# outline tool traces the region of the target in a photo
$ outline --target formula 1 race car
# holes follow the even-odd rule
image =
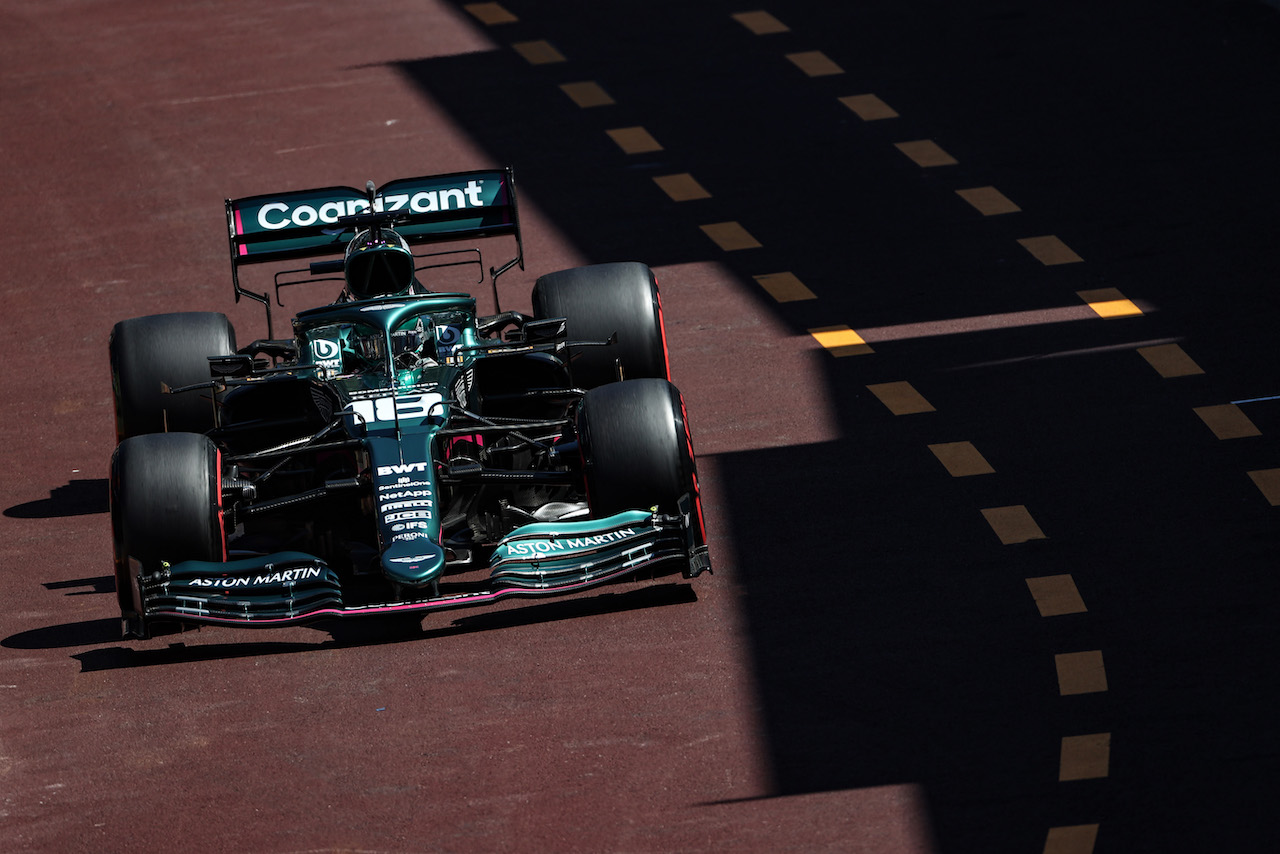
[[[117,589],[125,636],[144,638],[163,625],[283,626],[336,618],[406,614],[487,604],[505,597],[567,594],[612,581],[679,573],[688,579],[710,569],[692,445],[681,395],[669,381],[662,313],[653,272],[641,263],[600,264],[543,275],[533,287],[532,316],[499,309],[497,279],[523,259],[513,175],[509,169],[410,178],[363,191],[338,186],[226,201],[234,293],[265,305],[268,337],[239,348],[226,315],[206,312],[151,315],[116,323],[109,346],[119,444],[111,459],[110,498]],[[482,262],[478,248],[414,254],[411,245],[514,236],[517,256],[490,273],[497,314],[478,317],[473,295],[426,290],[418,272]],[[241,287],[241,266],[323,255],[337,256],[273,274],[277,306],[281,287],[309,281],[342,281],[337,302],[297,313],[290,338],[273,338],[271,296]]]

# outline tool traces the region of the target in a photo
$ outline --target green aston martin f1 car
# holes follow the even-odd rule
[[[336,618],[407,614],[486,604],[505,597],[566,594],[615,580],[676,574],[691,578],[710,569],[692,445],[681,395],[669,381],[661,305],[652,271],[641,263],[600,264],[543,275],[534,285],[532,316],[499,309],[497,279],[523,259],[513,175],[509,169],[403,179],[361,191],[339,186],[226,201],[234,294],[266,307],[268,338],[237,348],[233,327],[223,313],[149,315],[116,323],[109,345],[119,443],[111,460],[110,486],[116,581],[125,635],[146,638],[159,625],[207,624],[266,628]],[[414,246],[514,236],[517,256],[490,272],[497,315],[478,316],[473,295],[429,290],[433,270],[481,262],[478,248],[414,253]],[[330,279],[342,285],[337,302],[298,313],[289,338],[275,338],[270,311],[283,286]],[[244,265],[330,256],[274,275],[274,297],[240,285]]]

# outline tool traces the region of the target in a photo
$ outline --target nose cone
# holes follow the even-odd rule
[[[445,564],[445,556],[442,546],[425,537],[417,540],[392,542],[382,554],[381,563],[384,574],[392,582],[411,587],[423,587],[438,579],[443,572]]]

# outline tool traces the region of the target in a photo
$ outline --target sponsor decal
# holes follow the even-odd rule
[[[369,211],[370,205],[366,199],[344,199],[292,206],[284,202],[265,203],[258,211],[257,224],[263,229],[273,231],[287,228],[291,226],[306,227],[322,224],[334,225],[342,217]],[[374,212],[392,212],[404,210],[420,213],[483,207],[482,182],[472,179],[463,187],[453,187],[407,194],[393,194],[376,198],[373,204]]]
[[[432,531],[435,515],[434,489],[429,474],[433,464],[429,461],[377,466],[376,474],[378,478],[387,478],[386,482],[377,484],[377,502],[383,528],[392,532],[391,540],[401,539],[409,533]]]
[[[380,504],[380,510],[384,512],[414,508],[428,508],[433,506],[433,501],[430,499],[416,499],[404,501],[396,501]]]
[[[316,366],[323,370],[337,372],[341,370],[340,346],[337,342],[327,339],[314,339],[311,343],[313,361]]]
[[[403,475],[415,473],[423,473],[429,471],[431,464],[430,462],[413,462],[415,463],[395,464],[377,467],[377,477],[387,477],[395,475]]]
[[[436,349],[439,357],[446,360],[451,356],[462,339],[462,331],[460,327],[446,325],[434,326],[434,333],[436,341]]]
[[[431,519],[433,514],[430,510],[415,510],[411,511],[406,511],[383,514],[383,521],[388,524],[409,519]]]
[[[326,359],[333,359],[339,357],[340,347],[337,342],[327,339],[316,339],[311,342],[314,356],[317,360]]]
[[[517,541],[506,544],[507,554],[512,557],[535,557],[581,549],[594,548],[622,541],[636,535],[635,529],[627,528],[622,530],[596,535],[573,538]]]
[[[394,482],[390,481],[378,484],[377,489],[379,493],[386,492],[391,490],[426,489],[431,489],[431,482],[428,480],[415,479],[407,476],[403,476],[396,479]],[[379,496],[380,499],[386,496]]]
[[[194,578],[189,581],[190,586],[212,588],[229,588],[253,586],[281,583],[294,583],[300,581],[318,578],[323,574],[320,567],[305,567],[256,575],[252,579],[247,576],[211,578]]]
[[[263,584],[287,582],[294,582],[318,577],[322,574],[320,569],[316,567],[309,567],[300,569],[282,571],[269,575],[260,575],[255,577],[254,584]]]
[[[388,558],[389,561],[394,563],[409,564],[418,563],[424,561],[430,560],[435,556],[430,554],[424,554],[408,557],[402,557]]]
[[[246,577],[201,578],[197,577],[190,580],[189,583],[192,586],[214,588],[230,588],[250,585],[250,579]]]
[[[364,423],[390,422],[402,419],[429,418],[434,412],[438,416],[444,415],[441,409],[443,398],[439,393],[425,393],[398,397],[386,396],[370,399],[355,400],[346,406],[344,411],[352,412]],[[384,474],[382,469],[388,467],[379,467],[380,476]]]
[[[431,488],[422,488],[401,491],[378,496],[380,500],[390,501],[404,499],[427,498],[431,498],[433,494]],[[398,486],[398,484],[387,486]],[[428,500],[427,504],[431,504]]]

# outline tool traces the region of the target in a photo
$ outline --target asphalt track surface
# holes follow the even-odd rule
[[[1280,264],[1280,20],[1257,2],[793,2],[766,7],[716,2],[288,3],[4,2],[0,4],[0,249],[5,336],[0,343],[0,847],[7,851],[492,851],[1241,852],[1267,850],[1277,790],[1276,557],[1280,542],[1280,399],[1274,332]],[[509,164],[519,178],[529,267],[503,281],[504,307],[521,308],[538,273],[596,261],[644,259],[660,276],[674,366],[698,444],[716,573],[689,584],[631,584],[559,601],[432,617],[404,636],[376,626],[260,632],[214,629],[126,644],[114,616],[105,476],[114,437],[105,339],[116,319],[171,310],[226,310],[243,342],[266,333],[258,307],[231,303],[222,198]]]

